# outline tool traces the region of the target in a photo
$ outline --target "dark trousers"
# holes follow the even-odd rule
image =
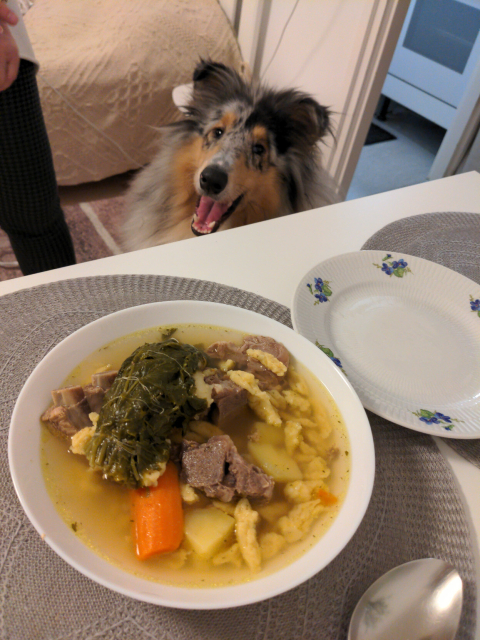
[[[14,252],[24,275],[35,273],[73,264],[75,260],[73,244],[60,204],[51,151],[40,103],[34,64],[22,59],[18,77],[8,89],[0,93],[0,226],[8,235]]]

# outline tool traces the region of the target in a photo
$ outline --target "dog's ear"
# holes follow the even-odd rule
[[[305,116],[309,121],[308,131],[311,132],[312,138],[315,138],[314,142],[318,141],[328,133],[332,133],[331,129],[330,112],[328,108],[319,104],[319,103],[309,96],[299,99],[298,106],[300,111],[297,115],[298,119],[302,121]],[[305,110],[305,114],[300,113]]]
[[[213,98],[217,104],[220,98],[232,92],[239,89],[241,82],[240,78],[236,71],[228,67],[223,64],[210,61],[202,60],[195,69],[193,76],[195,98],[199,100]]]
[[[195,69],[193,75],[193,79],[194,83],[201,82],[202,80],[206,80],[210,76],[210,80],[217,78],[224,73],[228,71],[227,67],[221,63],[218,63],[207,60],[202,59]]]
[[[294,92],[286,96],[286,100],[283,106],[284,114],[290,122],[290,130],[292,137],[292,143],[299,136],[310,145],[314,145],[316,143],[328,133],[331,132],[330,115],[329,109],[321,105],[311,97],[303,94]]]
[[[308,153],[311,148],[331,130],[329,109],[322,106],[307,94],[294,90],[280,91],[266,90],[256,107],[254,112],[247,122],[252,125],[259,121],[267,122],[274,133],[278,151],[282,156],[294,147],[300,154]]]
[[[216,106],[221,102],[227,101],[245,95],[246,85],[238,73],[233,69],[221,63],[214,62],[210,60],[201,60],[195,69],[193,76],[193,93],[191,105],[196,111],[201,110],[205,107]]]

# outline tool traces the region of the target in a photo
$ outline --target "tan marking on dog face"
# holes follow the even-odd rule
[[[229,130],[236,124],[237,120],[237,115],[233,112],[225,112],[222,117],[220,121],[222,126],[226,129],[224,130]]]
[[[207,134],[207,143],[215,145],[218,143],[220,143],[224,135],[230,131],[235,125],[237,121],[237,115],[233,112],[225,112],[221,118],[215,124],[211,126]],[[218,136],[217,133],[219,131],[223,131],[222,135]]]
[[[261,172],[246,165],[244,157],[237,159],[230,177],[230,187],[234,193],[231,197],[235,198],[243,193],[243,198],[238,207],[232,216],[233,226],[238,226],[276,217],[279,215],[281,206],[281,180],[280,175],[274,166],[269,166],[265,171]]]
[[[253,143],[260,143],[264,145],[267,150],[268,148],[268,135],[267,131],[263,126],[258,125],[253,128],[252,133],[252,137]]]
[[[253,128],[251,138],[252,159],[252,163],[258,170],[263,171],[268,170],[270,161],[269,142],[268,133],[265,127],[258,125]]]

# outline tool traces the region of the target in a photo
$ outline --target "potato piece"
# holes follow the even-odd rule
[[[252,440],[259,443],[266,443],[270,444],[274,446],[281,447],[284,442],[284,434],[282,429],[262,422],[255,422],[254,427],[254,433],[258,434],[258,436],[255,436]]]
[[[201,557],[208,559],[218,552],[222,546],[230,540],[234,531],[235,521],[233,517],[214,507],[208,507],[210,508],[193,510],[186,513],[184,525],[185,538],[196,554]]]
[[[272,445],[267,443],[261,443],[249,442],[248,449],[257,464],[262,470],[273,478],[277,482],[284,483],[302,479],[302,472],[297,464],[285,451],[276,448]]]

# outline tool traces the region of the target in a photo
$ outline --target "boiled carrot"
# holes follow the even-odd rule
[[[330,506],[337,503],[338,502],[338,498],[336,496],[329,492],[325,490],[320,488],[318,491],[318,496],[324,505],[329,506]]]
[[[156,554],[166,553],[174,551],[180,546],[183,538],[183,512],[178,473],[174,463],[168,462],[164,473],[158,480],[157,486],[132,490],[131,495],[136,555],[140,560],[144,560]]]

